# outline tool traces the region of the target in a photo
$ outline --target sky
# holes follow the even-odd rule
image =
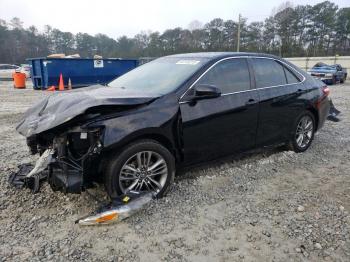
[[[157,31],[162,32],[167,29],[178,27],[187,28],[190,22],[194,20],[198,20],[204,24],[215,18],[230,19],[237,20],[240,12],[244,18],[248,18],[248,22],[259,21],[263,21],[266,17],[270,16],[273,8],[278,6],[285,1],[273,0],[138,0],[100,0],[96,1],[86,0],[60,0],[56,1],[48,0],[0,0],[0,18],[8,21],[13,17],[19,17],[24,23],[25,28],[34,25],[40,30],[43,30],[44,26],[48,24],[62,31],[68,31],[74,33],[82,32],[91,34],[102,33],[114,38],[124,35],[131,37],[142,31]],[[323,0],[289,0],[293,5],[304,4],[308,4],[313,5]],[[331,0],[340,7],[350,7],[350,0]]]

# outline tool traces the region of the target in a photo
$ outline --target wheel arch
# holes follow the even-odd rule
[[[149,128],[151,129],[140,130],[127,136],[121,140],[106,148],[105,149],[105,154],[110,155],[113,151],[113,153],[117,152],[129,144],[133,143],[140,140],[153,140],[159,143],[169,150],[170,153],[172,153],[176,161],[178,161],[181,159],[180,154],[180,149],[176,146],[176,142],[175,139],[172,134],[165,134],[158,132],[158,130],[153,128]]]
[[[313,114],[315,121],[315,131],[319,130],[318,129],[319,121],[319,117],[318,112],[315,108],[311,107],[307,108],[307,111],[311,112]]]

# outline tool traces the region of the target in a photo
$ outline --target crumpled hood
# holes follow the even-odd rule
[[[100,106],[139,105],[149,102],[156,98],[156,97],[146,94],[131,92],[125,89],[109,87],[105,87],[100,85],[97,85],[84,88],[56,93],[43,99],[26,111],[22,120],[16,129],[21,135],[28,137],[48,130],[67,122],[75,117],[84,113],[87,109]]]

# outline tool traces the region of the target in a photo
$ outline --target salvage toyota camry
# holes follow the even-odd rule
[[[163,196],[171,183],[178,168],[262,146],[286,143],[293,151],[300,152],[307,150],[313,140],[315,132],[321,128],[327,117],[330,106],[327,86],[285,60],[271,55],[248,53],[195,53],[168,56],[160,58],[139,67],[114,80],[106,86],[93,86],[76,90],[56,93],[44,99],[27,111],[16,129],[27,138],[27,143],[32,153],[46,156],[48,160],[48,172],[47,179],[54,190],[77,193],[91,186],[93,182],[103,182],[108,194],[111,198],[130,192],[152,191],[159,197]]]

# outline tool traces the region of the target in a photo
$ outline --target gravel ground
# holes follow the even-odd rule
[[[90,213],[97,207],[97,203],[89,194],[74,195],[52,192],[48,185],[44,185],[39,194],[33,195],[28,189],[16,190],[7,183],[8,173],[16,170],[18,164],[30,161],[34,162],[36,157],[30,156],[23,137],[17,134],[14,129],[22,113],[40,97],[45,96],[48,92],[25,90],[14,90],[10,84],[2,82],[0,88],[0,261],[45,261],[49,260],[60,261],[75,260],[98,261],[323,261],[350,261],[350,255],[350,127],[350,84],[331,86],[331,95],[337,108],[341,110],[343,121],[338,123],[328,122],[318,134],[308,152],[300,154],[280,149],[267,149],[232,157],[186,171],[175,179],[175,183],[166,198],[155,201],[144,210],[123,222],[114,225],[94,227],[80,227],[74,224],[75,219]],[[96,188],[92,193],[102,195],[102,188]]]

